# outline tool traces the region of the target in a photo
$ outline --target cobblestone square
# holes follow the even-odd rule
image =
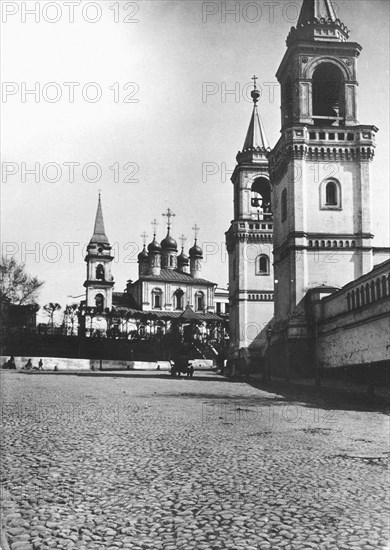
[[[246,385],[216,377],[208,379],[171,379],[167,377],[113,377],[4,373],[2,383],[2,501],[5,530],[11,550],[59,549],[208,550],[230,549],[243,550],[375,550],[388,548],[389,495],[388,490],[388,416],[380,412],[346,410],[331,403],[327,406],[293,400]]]

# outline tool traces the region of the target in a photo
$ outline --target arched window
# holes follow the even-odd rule
[[[355,297],[355,291],[352,291],[351,294],[351,306],[353,310],[356,306]]]
[[[326,180],[321,183],[320,188],[320,193],[321,209],[341,209],[341,188],[340,183],[336,180]]]
[[[381,291],[381,285],[379,277],[377,280],[376,278],[376,293],[377,299],[381,299],[382,298]]]
[[[175,305],[175,309],[180,310],[184,309],[183,308],[184,296],[184,292],[180,289],[179,289],[174,293]]]
[[[365,293],[366,297],[365,300],[366,304],[369,304],[370,302],[370,288],[368,283],[366,283],[365,288]]]
[[[356,307],[359,308],[361,304],[360,301],[360,290],[358,289],[356,289]]]
[[[326,204],[329,205],[337,205],[337,188],[335,183],[333,182],[328,182],[326,186]]]
[[[383,275],[381,280],[382,290],[382,297],[386,297],[387,295],[387,290],[386,277],[384,276]]]
[[[334,64],[325,62],[320,64],[313,73],[312,82],[312,114],[317,126],[329,126],[335,123],[339,124],[338,117],[344,117],[344,96],[343,91],[344,85],[342,72]]]
[[[371,301],[375,301],[376,300],[376,296],[375,285],[374,281],[371,281],[370,287],[371,289]]]
[[[349,292],[347,295],[347,308],[349,312],[351,308],[351,297]]]
[[[152,307],[155,309],[161,309],[162,307],[162,296],[163,294],[161,289],[159,288],[154,288],[152,292]]]
[[[343,241],[339,241],[339,247],[342,248],[343,248]]]
[[[174,267],[174,258],[171,254],[170,259],[170,267]]]
[[[200,291],[198,291],[195,296],[196,308],[197,311],[203,311],[205,308],[205,304],[204,293]]]
[[[360,289],[361,303],[362,306],[364,306],[366,302],[365,301],[365,296],[364,287],[363,285]]]
[[[271,214],[271,192],[269,180],[265,177],[262,176],[255,179],[252,185],[251,190],[252,191],[251,206],[257,209],[261,209],[264,214]]]
[[[104,296],[100,293],[95,296],[95,305],[98,311],[101,312],[103,311],[104,307]]]
[[[269,258],[267,255],[263,254],[257,257],[256,266],[256,274],[259,275],[264,275],[269,274]]]
[[[283,189],[281,196],[281,220],[282,222],[286,220],[287,216],[287,190],[285,189]]]
[[[104,280],[104,268],[102,264],[99,264],[96,268],[96,279],[100,280]]]

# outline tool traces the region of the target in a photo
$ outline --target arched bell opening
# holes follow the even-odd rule
[[[315,69],[312,79],[312,114],[315,124],[319,126],[330,126],[334,125],[339,126],[341,121],[345,118],[344,78],[339,68],[331,63],[322,63]]]
[[[256,209],[258,214],[262,213],[264,215],[268,217],[272,216],[271,205],[271,190],[269,181],[266,177],[260,176],[254,180],[251,189],[251,204],[252,208]]]

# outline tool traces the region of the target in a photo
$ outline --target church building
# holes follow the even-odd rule
[[[331,0],[303,0],[298,22],[287,37],[287,50],[276,75],[281,87],[281,136],[272,151],[268,147],[256,108],[256,86],[252,93],[255,105],[251,123],[243,150],[237,157],[237,164],[232,180],[234,187],[234,219],[226,237],[230,259],[229,268],[232,341],[230,359],[234,364],[238,348],[245,347],[249,358],[271,362],[275,371],[287,378],[293,373],[303,374],[319,368],[366,363],[388,358],[386,347],[389,313],[389,249],[378,249],[372,244],[370,195],[372,191],[371,166],[374,155],[377,126],[359,123],[357,110],[358,100],[357,61],[362,49],[358,43],[349,41],[349,30],[336,16]],[[256,310],[250,297],[264,295],[271,293],[274,307],[271,315],[260,300]],[[258,263],[251,265],[246,249],[252,241],[259,247],[252,256]],[[250,327],[254,322],[257,328],[246,340],[249,332],[235,327]],[[261,208],[257,209],[256,192],[261,194]],[[258,119],[256,140],[252,121]],[[374,333],[376,338],[366,341],[369,333]]]
[[[99,194],[97,210],[93,234],[88,246],[85,261],[87,265],[87,277],[84,283],[86,290],[86,300],[81,304],[80,329],[83,334],[93,335],[97,332],[106,335],[113,331],[117,334],[129,332],[129,328],[136,329],[139,324],[135,320],[140,320],[146,330],[164,332],[169,329],[170,321],[177,319],[184,323],[189,321],[203,325],[206,332],[208,323],[223,323],[224,319],[215,313],[214,295],[217,285],[201,277],[203,252],[198,243],[198,225],[193,227],[195,237],[194,242],[187,255],[184,249],[186,238],[181,236],[182,246],[179,255],[177,242],[171,234],[172,219],[176,216],[169,208],[163,216],[167,219],[167,234],[161,242],[156,239],[157,221],[153,222],[154,232],[152,241],[146,246],[146,232],[142,235],[144,239],[143,249],[138,256],[138,279],[134,282],[129,280],[124,292],[113,292],[114,279],[110,269],[114,258],[104,227],[101,199]]]

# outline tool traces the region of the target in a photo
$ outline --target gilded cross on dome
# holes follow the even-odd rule
[[[192,228],[192,230],[194,231],[194,235],[196,241],[200,230],[200,228],[195,222],[195,224]]]
[[[163,213],[162,216],[167,218],[167,224],[169,230],[172,224],[171,219],[175,217],[175,213],[169,208],[168,208],[166,213]]]
[[[254,82],[254,89],[255,89],[257,88],[256,83],[256,82],[258,78],[259,77],[256,77],[255,75],[251,78]]]
[[[153,225],[153,235],[156,236],[157,228],[158,224],[159,225],[155,217],[151,223],[152,227]]]
[[[148,235],[145,230],[141,235],[141,237],[143,240],[143,245],[145,246],[147,242],[148,236]]]
[[[187,240],[187,239],[183,233],[180,238],[181,244],[182,244],[182,248],[184,249],[185,243]]]

